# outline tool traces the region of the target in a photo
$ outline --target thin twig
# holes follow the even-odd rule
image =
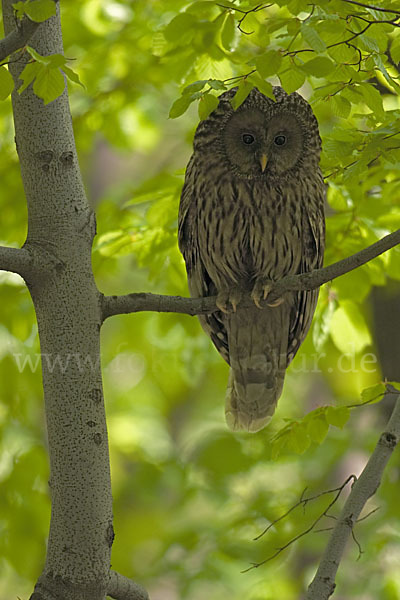
[[[296,506],[305,501],[309,501],[325,494],[337,491],[335,496],[324,511],[317,517],[309,527],[299,534],[291,539],[285,544],[277,549],[276,552],[264,560],[257,563],[254,563],[249,567],[241,572],[244,573],[259,567],[272,560],[295,542],[312,531],[314,528],[326,514],[329,509],[335,504],[344,488],[351,480],[356,481],[356,477],[351,474],[341,486],[327,492],[323,492],[309,499],[304,499],[303,501],[299,501]],[[278,519],[279,520],[291,512],[296,507],[292,507],[287,513]]]
[[[396,10],[379,7],[374,6],[362,3],[355,0],[340,0],[342,1],[351,4],[374,10],[381,12],[396,14],[400,15],[400,10]]]
[[[298,502],[282,515],[269,524],[259,535],[254,538],[254,541],[256,541],[266,534],[270,529],[287,516],[300,505],[303,505],[303,509],[310,502],[324,495],[336,492],[343,489],[343,488],[352,478],[355,479],[355,475],[351,475],[345,482],[342,486],[322,492],[313,496],[304,499],[304,494],[307,488],[304,489],[302,493]]]

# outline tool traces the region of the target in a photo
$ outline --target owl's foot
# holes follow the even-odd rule
[[[242,297],[242,290],[236,286],[232,288],[227,288],[220,290],[217,296],[216,303],[217,307],[224,313],[227,314],[233,310],[233,312],[236,312],[237,305],[238,305]]]
[[[255,284],[251,293],[251,297],[257,307],[261,309],[260,300],[266,300],[273,286],[273,281],[262,278],[256,280]],[[283,303],[284,299],[282,297],[277,299],[270,303],[267,303],[267,306],[272,307],[276,307]]]

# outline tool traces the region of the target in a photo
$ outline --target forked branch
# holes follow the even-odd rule
[[[383,238],[370,246],[353,255],[324,268],[315,270],[311,272],[295,275],[290,275],[274,283],[265,305],[284,295],[287,291],[298,291],[315,289],[322,285],[363,265],[400,243],[400,229]],[[191,315],[212,313],[218,310],[215,296],[199,298],[186,298],[178,296],[170,296],[147,293],[133,293],[128,295],[116,296],[102,296],[102,308],[103,320],[112,315],[123,314],[146,311],[181,313]],[[252,305],[252,300],[248,296],[239,304],[243,307]]]
[[[10,33],[0,40],[0,62],[5,60],[9,56],[18,50],[24,47],[36,31],[41,24],[41,22],[35,22],[31,20],[25,15],[21,20],[16,20],[16,27]],[[53,0],[56,3],[60,0]]]
[[[400,395],[398,395],[395,406],[385,431],[381,435],[372,454],[360,476],[353,486],[339,517],[336,522],[314,578],[309,587],[305,600],[327,600],[335,592],[335,577],[349,536],[353,534],[353,526],[357,521],[361,511],[369,498],[374,495],[380,484],[384,469],[388,461],[400,439]]]

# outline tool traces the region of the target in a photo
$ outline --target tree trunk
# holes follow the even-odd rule
[[[99,296],[91,270],[91,248],[95,230],[95,218],[87,202],[79,169],[66,88],[61,97],[46,106],[29,88],[20,95],[14,91],[12,98],[17,147],[28,208],[28,234],[24,247],[31,258],[22,272],[34,302],[38,323],[41,350],[44,393],[50,460],[52,511],[46,563],[31,598],[35,600],[104,600],[108,586],[111,548],[113,540],[112,507],[107,433],[102,388],[99,341],[101,320]],[[29,43],[42,55],[63,53],[59,9],[57,5],[57,15],[39,26]],[[2,0],[6,35],[16,28],[11,0]],[[16,81],[24,65],[20,60],[9,67]]]

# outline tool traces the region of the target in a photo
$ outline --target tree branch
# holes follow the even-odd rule
[[[400,439],[400,394],[399,394],[392,414],[385,430],[380,437],[374,451],[359,478],[353,486],[352,490],[334,527],[316,574],[308,589],[305,600],[327,600],[335,591],[335,578],[348,537],[353,532],[353,528],[366,502],[378,489],[384,469],[388,461]]]
[[[362,3],[354,0],[341,0],[344,2],[355,5],[365,8],[377,11],[389,13],[396,14],[400,15],[400,10],[394,10],[386,8],[374,6],[367,4]]]
[[[287,276],[279,281],[274,283],[265,305],[284,295],[287,291],[301,291],[315,289],[332,280],[351,271],[375,258],[400,243],[400,229],[383,238],[370,246],[353,255],[324,268],[301,274]],[[219,310],[216,305],[216,297],[188,298],[177,296],[169,296],[146,293],[133,293],[128,295],[116,296],[102,296],[102,308],[103,322],[108,316],[144,311],[183,313],[188,315],[205,314]],[[239,304],[242,308],[253,304],[251,298],[247,297]]]
[[[36,22],[32,21],[26,16],[20,20],[16,20],[16,28],[0,41],[0,62],[16,51],[24,47],[36,31],[41,24],[41,22]],[[56,4],[60,0],[54,0]]]
[[[17,248],[0,246],[0,270],[9,271],[20,274],[22,276],[24,276],[32,265],[32,255],[24,248]]]
[[[31,21],[28,17],[24,17],[18,24],[16,28],[0,41],[0,61],[2,61],[10,55],[25,46],[28,41],[32,36],[40,25],[41,23]]]
[[[115,571],[111,570],[109,584],[107,591],[107,595],[117,600],[150,600],[147,592],[143,587],[126,577]]]

